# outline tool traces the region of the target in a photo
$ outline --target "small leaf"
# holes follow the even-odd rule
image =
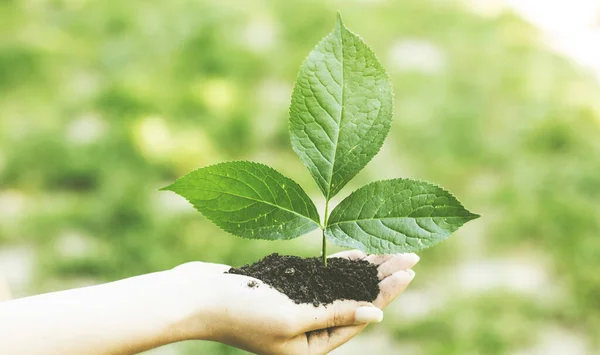
[[[465,223],[479,217],[465,209],[453,195],[440,187],[425,182],[406,179],[396,179],[375,182],[358,189],[340,203],[332,212],[325,232],[328,239],[341,246],[356,248],[369,253],[390,253],[418,251],[436,244],[444,240]]]
[[[315,205],[298,184],[266,165],[250,162],[226,162],[199,169],[184,176],[162,190],[170,190],[184,197],[209,219],[226,231],[240,237],[256,239],[290,239],[298,237],[313,230],[319,226],[319,217]]]
[[[336,28],[315,47],[301,67],[293,93],[290,109],[290,130],[292,146],[312,175],[322,192],[328,200],[341,190],[379,151],[390,128],[393,108],[393,95],[389,78],[373,52],[358,36],[348,31],[339,16]]]

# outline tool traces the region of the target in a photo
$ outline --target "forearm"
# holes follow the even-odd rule
[[[131,354],[176,341],[184,340],[177,327],[192,312],[190,300],[191,295],[187,294],[184,280],[170,270],[131,278],[102,285],[47,294],[0,303],[0,354],[58,354],[62,355],[79,354],[97,355],[110,354]]]

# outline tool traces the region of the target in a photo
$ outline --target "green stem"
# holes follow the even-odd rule
[[[326,243],[325,230],[323,230],[322,243],[322,258],[323,264],[326,268],[327,266],[327,260]]]
[[[327,266],[327,248],[325,232],[325,228],[327,228],[328,218],[328,209],[329,199],[326,199],[325,208],[324,225],[322,237],[322,258],[323,264],[326,268]]]

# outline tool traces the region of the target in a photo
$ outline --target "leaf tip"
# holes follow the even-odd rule
[[[342,18],[341,14],[338,10],[337,12],[337,19],[336,26],[341,28],[345,28]]]
[[[467,217],[468,221],[474,220],[480,218],[481,216],[481,215],[468,211],[468,213]]]
[[[158,189],[160,191],[173,191],[173,185],[175,184],[171,184],[169,185],[168,185]]]

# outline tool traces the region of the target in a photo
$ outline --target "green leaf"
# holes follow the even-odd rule
[[[256,239],[290,239],[298,237],[313,230],[319,226],[319,217],[315,205],[299,185],[275,170],[263,164],[237,161],[221,163],[196,170],[184,176],[162,190],[170,190],[184,197],[209,219],[224,230],[240,237]]]
[[[356,248],[371,253],[390,253],[418,251],[436,244],[444,240],[465,223],[479,217],[465,209],[453,195],[442,188],[426,182],[403,179],[395,179],[375,182],[358,189],[340,203],[332,212],[325,232],[328,239],[341,246]]]
[[[379,151],[390,128],[393,109],[393,95],[389,78],[373,52],[358,36],[346,29],[339,16],[336,28],[315,47],[301,67],[293,93],[290,109],[290,129],[292,146],[310,172],[327,199],[339,192]]]

